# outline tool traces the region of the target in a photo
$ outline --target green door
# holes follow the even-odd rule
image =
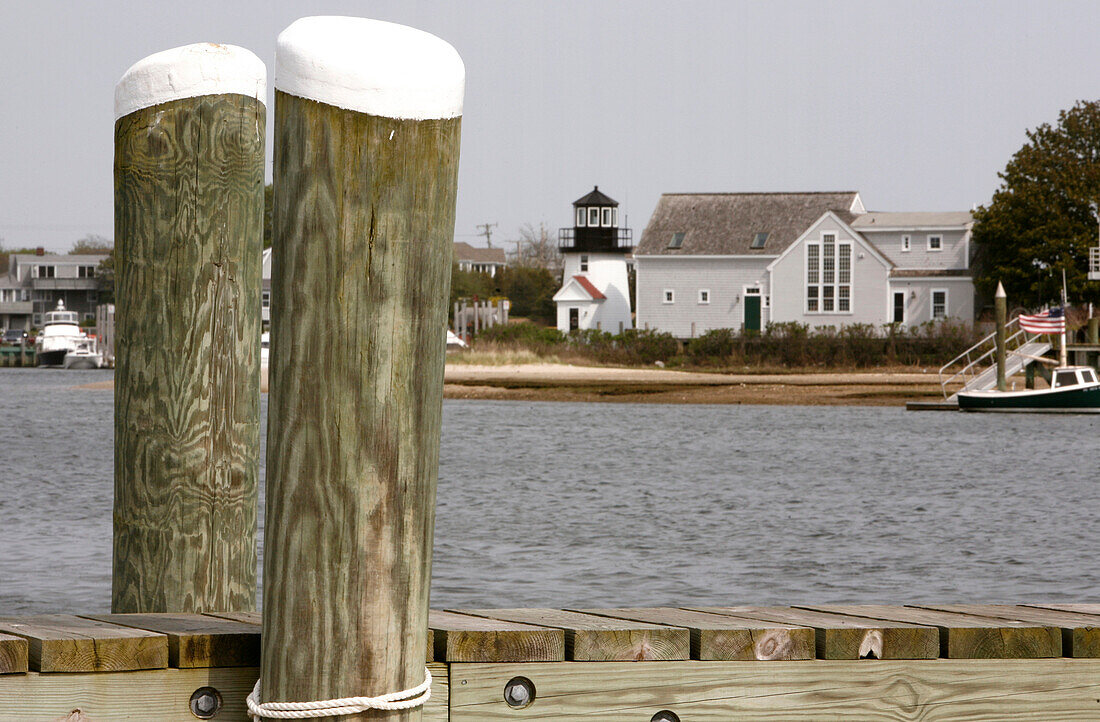
[[[744,298],[745,303],[744,312],[744,327],[746,331],[754,331],[759,332],[761,328],[761,296],[757,295],[746,295]]]

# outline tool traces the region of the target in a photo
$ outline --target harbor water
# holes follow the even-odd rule
[[[898,408],[445,401],[432,591],[432,607],[556,607],[736,604],[1094,601],[1100,599],[1099,525],[1100,493],[1095,471],[1100,420],[1092,416],[980,415],[904,411]],[[76,387],[113,378],[109,371],[66,372],[37,369],[0,369],[0,615],[59,611],[106,612],[110,606],[113,423],[113,391]]]

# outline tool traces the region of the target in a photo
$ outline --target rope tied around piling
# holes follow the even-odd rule
[[[249,714],[252,720],[272,719],[303,719],[315,717],[332,717],[360,713],[372,709],[395,711],[410,709],[424,705],[430,699],[432,678],[429,670],[425,667],[425,680],[420,685],[406,690],[373,697],[352,697],[321,701],[301,702],[260,702],[261,678],[257,680],[251,693],[246,699]]]

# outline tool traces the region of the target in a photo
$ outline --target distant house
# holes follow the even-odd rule
[[[974,294],[970,265],[971,214],[964,212],[940,213],[867,213],[857,191],[817,193],[737,193],[663,194],[643,234],[636,252],[637,286],[637,325],[689,338],[716,328],[760,330],[769,323],[792,321],[815,327],[889,323],[916,324],[935,319],[973,320]]]
[[[486,273],[494,277],[499,269],[504,268],[507,264],[504,250],[497,248],[481,248],[472,246],[464,242],[454,242],[454,262],[458,264],[459,270]]]
[[[270,247],[262,251],[261,282],[261,328],[266,331],[270,324],[271,287],[272,269],[271,264],[272,250]]]
[[[57,301],[63,299],[66,309],[77,312],[82,320],[94,320],[99,288],[96,273],[97,266],[106,258],[106,254],[86,254],[69,255],[47,254],[40,249],[37,254],[10,254],[8,274],[0,278],[0,327],[28,329],[42,324],[44,314],[57,306]]]

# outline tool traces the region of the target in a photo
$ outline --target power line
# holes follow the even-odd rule
[[[477,225],[477,227],[483,229],[478,235],[485,235],[487,243],[486,242],[487,248],[492,248],[491,241],[492,228],[497,227],[498,223],[486,223]]]

